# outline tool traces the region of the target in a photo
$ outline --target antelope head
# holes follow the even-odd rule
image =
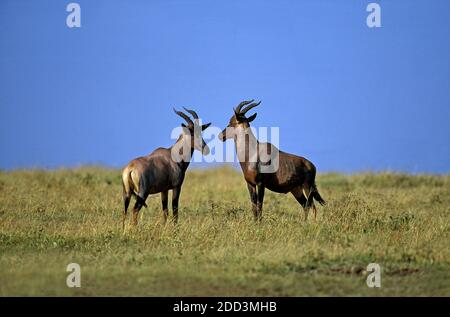
[[[174,112],[185,120],[187,124],[183,123],[181,124],[182,128],[182,134],[180,137],[185,139],[187,141],[191,148],[200,151],[204,155],[208,155],[210,151],[208,146],[204,140],[202,136],[202,131],[209,127],[211,123],[200,125],[200,119],[198,115],[194,110],[190,110],[183,107],[185,111],[192,115],[194,122],[190,117],[181,111],[177,111],[174,107]]]
[[[235,114],[230,118],[228,126],[220,133],[218,137],[221,141],[225,141],[227,139],[235,137],[237,130],[241,128],[245,130],[250,127],[250,123],[257,117],[257,113],[255,113],[249,117],[246,117],[246,113],[253,108],[259,105],[262,101],[254,102],[254,99],[247,101],[242,101],[237,107],[233,109]]]

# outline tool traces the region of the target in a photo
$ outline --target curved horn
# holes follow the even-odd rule
[[[259,102],[253,103],[248,106],[239,113],[243,115],[244,115],[251,109],[257,106],[262,102],[260,100]]]
[[[178,111],[174,108],[173,107],[173,111],[178,115],[184,119],[185,119],[188,124],[190,125],[194,125],[194,124],[190,118],[184,113],[180,111]]]
[[[193,110],[190,110],[185,107],[183,107],[185,110],[186,111],[192,115],[194,119],[199,119],[199,117],[197,113]]]
[[[240,114],[241,110],[241,108],[245,105],[252,103],[254,100],[253,98],[252,100],[246,101],[242,101],[234,110],[236,114]]]

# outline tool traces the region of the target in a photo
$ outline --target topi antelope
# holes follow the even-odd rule
[[[174,110],[174,112],[185,120],[187,124],[181,123],[182,131],[178,139],[174,145],[169,148],[158,148],[147,156],[137,158],[131,161],[124,169],[122,173],[123,194],[124,206],[122,224],[124,230],[128,206],[130,202],[131,196],[135,196],[136,202],[133,209],[132,220],[133,225],[137,225],[137,217],[140,210],[145,204],[146,197],[151,194],[161,193],[161,197],[164,221],[166,221],[168,214],[168,191],[172,189],[172,205],[174,221],[176,223],[178,219],[178,203],[185,174],[190,162],[194,149],[208,155],[209,149],[202,137],[201,132],[207,128],[211,123],[199,126],[199,117],[195,111],[183,108],[194,117],[194,121],[187,115],[183,112]]]
[[[270,143],[260,143],[253,134],[249,124],[255,119],[257,114],[255,113],[249,117],[244,116],[249,110],[259,105],[261,102],[253,103],[254,100],[241,102],[234,110],[234,114],[231,118],[227,127],[219,134],[219,138],[223,141],[230,138],[234,139],[237,155],[245,178],[252,203],[252,207],[255,220],[261,220],[265,188],[278,193],[286,193],[291,192],[296,199],[304,209],[304,215],[306,221],[311,206],[316,219],[317,210],[314,204],[314,199],[323,205],[326,203],[319,194],[315,183],[316,169],[312,162],[302,157],[280,151]]]

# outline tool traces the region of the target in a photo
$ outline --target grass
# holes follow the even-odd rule
[[[143,209],[138,227],[122,232],[120,224],[122,206],[120,170],[86,167],[52,171],[30,170],[0,172],[0,295],[46,295],[69,296],[75,295],[244,296],[303,296],[316,295],[397,296],[450,296],[450,176],[412,175],[390,173],[345,175],[332,173],[319,175],[317,181],[321,194],[328,202],[327,206],[319,208],[318,219],[305,222],[300,207],[292,196],[266,192],[262,223],[254,224],[245,182],[238,171],[226,168],[188,171],[180,200],[180,222],[176,227],[171,223],[163,226],[159,195],[147,198],[148,208]],[[366,284],[366,267],[372,261],[382,266],[381,288],[369,288]],[[66,266],[73,262],[81,265],[81,288],[67,288],[66,283]]]

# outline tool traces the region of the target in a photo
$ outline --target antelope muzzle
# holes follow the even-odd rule
[[[225,128],[218,136],[218,137],[223,143],[227,138],[227,134],[226,132],[228,131],[225,131],[229,128]]]

